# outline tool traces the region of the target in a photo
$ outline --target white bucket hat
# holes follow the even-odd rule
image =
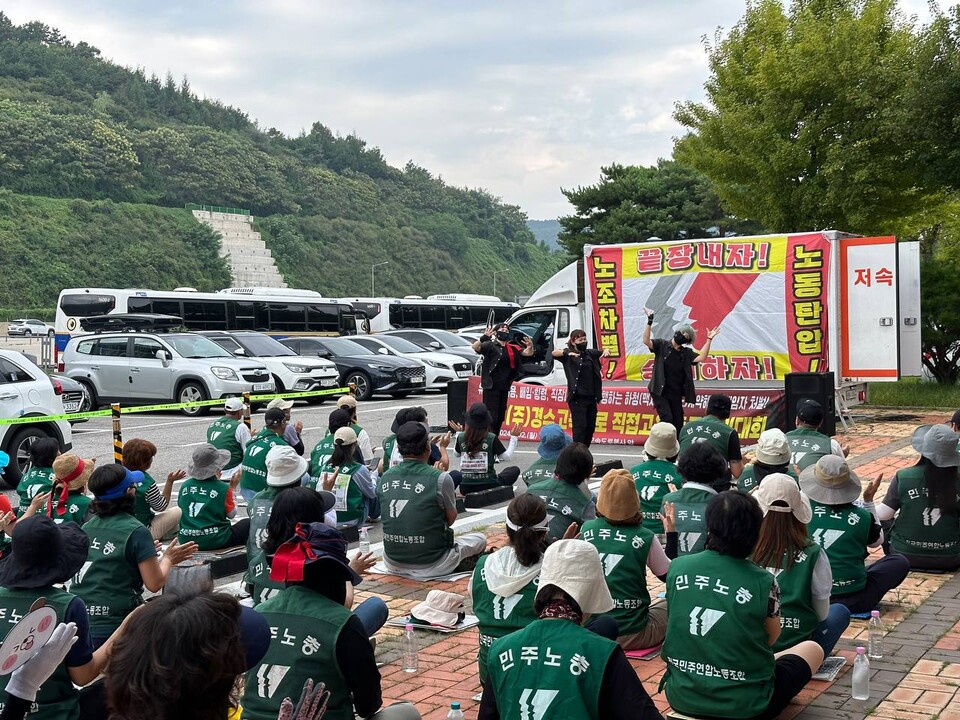
[[[415,606],[410,612],[411,619],[432,625],[447,628],[455,628],[465,617],[464,603],[464,596],[454,593],[438,590],[430,590],[424,600]]]
[[[266,457],[266,484],[271,487],[284,487],[299,481],[307,470],[309,464],[304,458],[297,454],[294,448],[286,445],[278,445],[269,450]]]
[[[658,422],[651,427],[648,438],[644,446],[644,451],[648,457],[664,459],[676,456],[679,452],[680,448],[677,438],[677,429],[672,423]]]
[[[763,431],[760,435],[755,455],[757,461],[773,466],[788,464],[791,459],[791,451],[787,440],[782,430],[775,428]]]
[[[294,406],[294,402],[295,401],[277,397],[270,401],[267,406],[268,411],[270,409],[278,408],[282,410],[289,410]]]
[[[551,584],[563,590],[575,600],[584,614],[597,614],[607,612],[614,607],[614,602],[607,586],[602,564],[597,549],[591,544],[585,541],[573,539],[561,539],[551,544],[544,553],[540,573],[539,587],[543,588]]]
[[[759,486],[754,490],[752,494],[759,504],[765,516],[768,512],[791,512],[800,523],[808,524],[812,517],[812,510],[809,499],[799,488],[797,481],[784,473],[774,473],[765,477]]]

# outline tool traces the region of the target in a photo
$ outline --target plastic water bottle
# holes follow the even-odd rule
[[[856,647],[857,655],[853,665],[852,676],[852,698],[856,700],[868,700],[870,695],[870,673],[869,660],[866,653],[866,648],[862,647]]]
[[[451,708],[447,716],[446,715],[447,720],[464,720],[464,715],[460,708],[460,703],[458,702],[451,703]]]
[[[402,644],[403,670],[409,673],[417,672],[418,668],[418,651],[417,644],[412,623],[407,623],[405,627],[405,633],[403,637]]]
[[[359,548],[360,552],[365,553],[370,553],[370,542],[367,527],[362,527],[360,531],[359,538]]]
[[[884,655],[884,651],[883,628],[880,619],[880,612],[873,609],[868,626],[868,656],[872,659],[881,659]]]

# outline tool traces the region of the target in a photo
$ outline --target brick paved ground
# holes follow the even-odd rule
[[[866,621],[854,619],[835,651],[850,661],[834,683],[812,682],[780,717],[809,720],[878,718],[912,720],[960,720],[960,601],[960,575],[912,573],[900,588],[886,597],[880,607],[887,631],[885,659],[872,662],[871,700],[863,702],[850,699],[850,669],[856,645],[866,643]],[[450,701],[459,701],[467,718],[475,718],[478,704],[471,699],[480,691],[476,668],[477,630],[473,629],[450,636],[418,631],[420,646],[418,673],[406,674],[399,665],[399,628],[386,628],[378,634],[378,660],[382,662],[384,702],[403,700],[414,702],[425,718],[445,718]],[[910,413],[901,410],[875,413],[839,438],[851,446],[850,463],[863,478],[884,472],[885,481],[877,497],[881,500],[887,482],[897,470],[914,463],[918,457],[909,444],[910,436],[918,424],[944,421],[944,415],[925,412]],[[359,599],[375,594],[387,601],[393,617],[402,617],[433,588],[466,594],[467,580],[426,584],[390,576],[371,576],[362,584]],[[638,676],[662,712],[668,709],[664,695],[655,693],[665,667],[662,659],[632,662]],[[486,528],[490,545],[500,547],[505,541],[502,525]],[[663,590],[663,584],[649,575],[652,596]]]

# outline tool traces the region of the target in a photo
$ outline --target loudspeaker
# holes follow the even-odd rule
[[[447,420],[463,425],[467,401],[468,387],[468,380],[456,380],[450,381],[447,385]]]
[[[812,399],[819,403],[824,409],[824,418],[819,431],[826,435],[831,436],[836,435],[835,386],[835,377],[833,372],[811,373],[799,373],[789,373],[785,376],[786,418],[787,429],[795,429],[796,407],[799,400],[804,399]]]

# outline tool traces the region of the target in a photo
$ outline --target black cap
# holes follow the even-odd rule
[[[423,424],[413,421],[408,421],[399,427],[396,434],[396,438],[399,451],[403,455],[418,455],[424,451],[429,442],[429,433],[427,429]]]
[[[950,421],[952,424],[956,425],[960,425],[960,409],[953,414],[953,415]]]
[[[730,397],[724,394],[715,394],[710,397],[707,406],[707,413],[716,417],[723,419],[727,419],[730,415],[732,406],[732,402]]]
[[[352,422],[352,416],[349,410],[343,408],[339,408],[331,412],[328,421],[328,428],[331,433],[342,427],[349,426]]]
[[[268,427],[274,427],[283,423],[286,419],[285,412],[279,408],[273,408],[266,411],[264,417],[265,425]]]
[[[807,398],[798,401],[796,415],[804,422],[812,425],[819,426],[822,422],[824,418],[824,410],[822,405],[818,401]]]

